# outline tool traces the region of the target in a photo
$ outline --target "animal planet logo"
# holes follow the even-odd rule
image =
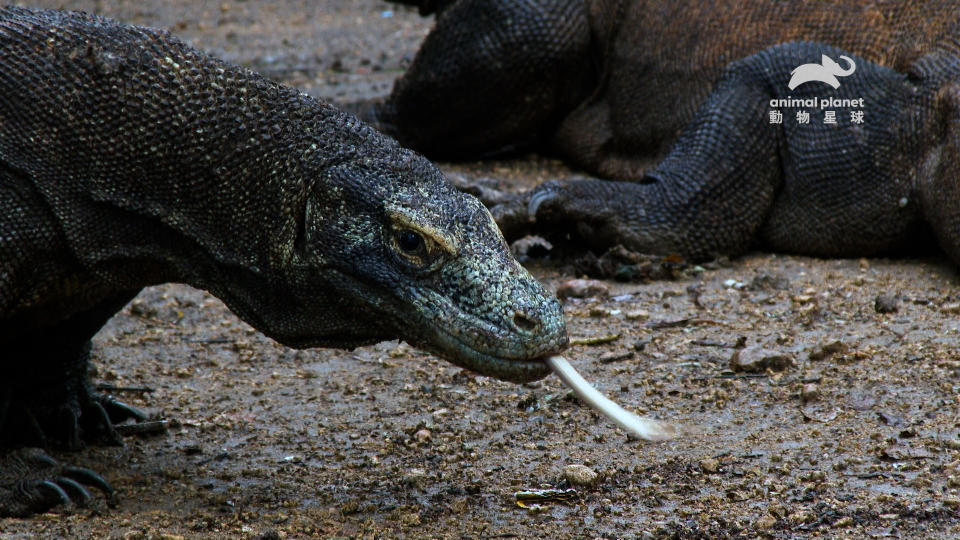
[[[837,77],[845,77],[853,74],[856,69],[856,64],[850,57],[842,55],[838,58],[845,60],[848,64],[848,68],[843,68],[839,63],[835,61],[827,55],[822,55],[821,64],[811,63],[800,65],[791,72],[791,78],[788,84],[788,89],[793,90],[803,84],[810,82],[821,82],[829,85],[835,89],[839,89],[840,83]]]
[[[864,98],[844,99],[832,97],[821,98],[816,96],[807,98],[795,98],[790,97],[770,99],[769,124],[783,124],[783,113],[781,107],[793,108],[798,107],[822,110],[824,124],[838,124],[838,120],[836,108],[853,108],[849,112],[850,124],[864,124]],[[813,63],[803,64],[792,70],[790,80],[787,86],[791,91],[803,84],[810,82],[822,82],[837,90],[841,86],[838,78],[852,75],[856,70],[856,64],[852,58],[842,55],[839,58],[847,63],[847,67],[842,66],[827,55],[821,54],[821,64]],[[797,124],[810,124],[812,114],[806,110],[796,110],[795,115]]]

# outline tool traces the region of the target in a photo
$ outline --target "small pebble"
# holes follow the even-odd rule
[[[746,347],[746,348],[735,351],[731,357],[730,362],[731,370],[739,372],[743,372],[758,373],[763,372],[768,368],[775,371],[781,371],[793,365],[793,360],[791,356],[785,353],[758,347]]]
[[[776,518],[768,514],[758,519],[754,524],[755,529],[760,530],[766,530],[771,528],[776,525]]]
[[[595,483],[599,477],[598,473],[589,467],[581,464],[571,464],[563,468],[563,476],[571,485],[578,486],[589,486]]]
[[[832,342],[822,345],[809,354],[809,359],[812,361],[818,361],[839,353],[845,353],[848,349],[847,345],[840,341],[837,340]]]
[[[425,469],[417,468],[411,468],[402,476],[401,480],[402,484],[415,487],[419,486],[427,479],[427,473]]]
[[[705,458],[698,463],[702,471],[712,474],[712,473],[716,473],[719,471],[720,463],[717,459],[713,458]]]
[[[557,287],[556,294],[559,299],[571,298],[580,298],[603,297],[609,296],[609,288],[604,282],[596,280],[577,279],[564,282]]]
[[[750,281],[749,288],[752,290],[758,291],[774,289],[779,290],[783,290],[789,288],[789,280],[785,277],[779,274],[773,275],[764,273],[756,276]]]
[[[898,311],[898,304],[899,302],[896,296],[881,294],[875,298],[874,306],[876,313],[893,313]]]
[[[941,307],[941,311],[948,314],[960,314],[960,303],[949,303],[951,304],[946,304]]]
[[[430,430],[426,429],[420,429],[414,434],[414,438],[420,443],[429,442],[432,438],[432,434]]]
[[[598,359],[599,362],[604,364],[631,359],[634,355],[634,352],[630,351],[616,352],[618,351],[608,351],[610,352],[603,353]]]
[[[813,383],[807,383],[802,386],[800,394],[801,400],[804,402],[814,401],[819,399],[820,395],[819,388],[817,384]]]
[[[846,516],[839,519],[833,523],[833,527],[838,528],[843,528],[851,526],[854,524],[854,519],[848,516]]]
[[[630,320],[637,320],[644,321],[650,318],[650,313],[645,310],[640,310],[636,311],[630,311],[625,313],[625,317]]]
[[[410,527],[422,524],[421,523],[421,519],[419,513],[413,512],[401,514],[400,517],[400,523],[405,526]]]

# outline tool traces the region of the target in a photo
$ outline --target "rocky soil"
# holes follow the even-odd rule
[[[96,379],[126,401],[172,421],[167,433],[128,437],[125,448],[95,447],[56,458],[102,471],[120,492],[111,506],[99,496],[89,508],[63,509],[29,519],[0,519],[0,538],[288,538],[311,537],[402,538],[959,538],[960,530],[960,284],[956,270],[944,257],[902,260],[828,260],[758,253],[730,261],[679,269],[672,278],[642,283],[605,282],[588,297],[565,300],[572,345],[566,355],[587,379],[626,408],[683,425],[687,434],[666,444],[636,442],[579,403],[555,376],[529,385],[514,385],[474,375],[396,341],[348,351],[284,349],[241,322],[210,295],[178,284],[147,289],[95,338]],[[408,10],[374,0],[192,2],[184,0],[38,2],[31,5],[85,9],[137,24],[165,27],[206,50],[321,96],[335,99],[384,95],[432,24]],[[498,178],[517,188],[573,173],[554,161],[531,156],[511,161],[442,166],[452,174]],[[567,265],[534,261],[531,270],[554,290],[579,275]],[[517,491],[560,489],[552,499],[517,502]]]

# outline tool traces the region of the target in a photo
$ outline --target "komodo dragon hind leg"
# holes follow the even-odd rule
[[[86,486],[95,487],[111,498],[114,493],[112,486],[102,477],[89,469],[63,466],[40,449],[36,448],[21,448],[0,453],[0,517],[22,517],[38,512],[43,512],[60,505],[67,505],[71,503],[81,506],[85,505],[93,498]]]
[[[690,260],[705,260],[721,255],[736,255],[745,251],[757,241],[758,232],[770,210],[782,179],[779,151],[783,143],[782,130],[767,127],[767,104],[771,97],[771,85],[766,81],[769,58],[757,56],[733,64],[680,136],[669,155],[641,178],[630,181],[606,181],[595,179],[568,179],[545,182],[528,194],[526,208],[513,204],[495,208],[491,211],[500,226],[510,231],[518,223],[535,221],[534,230],[546,236],[561,234],[577,237],[593,249],[605,249],[619,244],[635,252],[662,255],[680,255]]]

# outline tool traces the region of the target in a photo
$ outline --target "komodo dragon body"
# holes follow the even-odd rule
[[[592,175],[610,179],[637,180],[655,159],[664,155],[730,62],[779,43],[806,40],[837,46],[881,65],[901,70],[937,42],[960,15],[960,1],[905,2],[900,0],[534,0],[522,3],[505,0],[403,0],[426,11],[439,10],[436,22],[406,73],[396,83],[387,101],[363,112],[404,144],[433,158],[474,159],[495,153],[533,147],[555,153]]]
[[[515,381],[533,380],[550,372],[539,358],[567,344],[560,304],[513,259],[489,213],[478,201],[455,190],[428,161],[331,106],[193,50],[165,32],[130,26],[86,14],[9,8],[0,10],[0,352],[0,443],[2,447],[62,445],[76,448],[86,440],[117,439],[111,422],[134,412],[113,400],[93,393],[86,378],[91,337],[145,285],[180,281],[212,292],[240,317],[279,342],[294,347],[351,347],[399,337],[480,373]],[[0,452],[0,515],[24,515],[85,491],[72,478],[103,485],[87,471],[64,471],[36,452]]]
[[[463,0],[430,4],[441,12],[436,25],[386,103],[375,110],[402,139],[429,152],[456,155],[473,148],[475,155],[524,142],[549,140],[555,149],[605,180],[551,181],[492,211],[508,238],[533,230],[547,236],[575,233],[597,249],[619,244],[640,252],[682,255],[692,259],[739,254],[752,247],[823,256],[863,256],[891,254],[928,246],[933,238],[960,264],[960,175],[957,168],[957,129],[960,2],[826,1],[664,2],[624,0],[508,2]],[[798,67],[838,61],[839,84],[792,81]],[[857,107],[832,107],[835,121],[828,123],[821,106],[774,105],[792,99],[860,100]],[[673,142],[669,154],[654,168],[641,163]],[[512,13],[513,18],[492,18],[494,12]],[[429,99],[443,112],[430,114]],[[471,117],[467,103],[480,103]]]

